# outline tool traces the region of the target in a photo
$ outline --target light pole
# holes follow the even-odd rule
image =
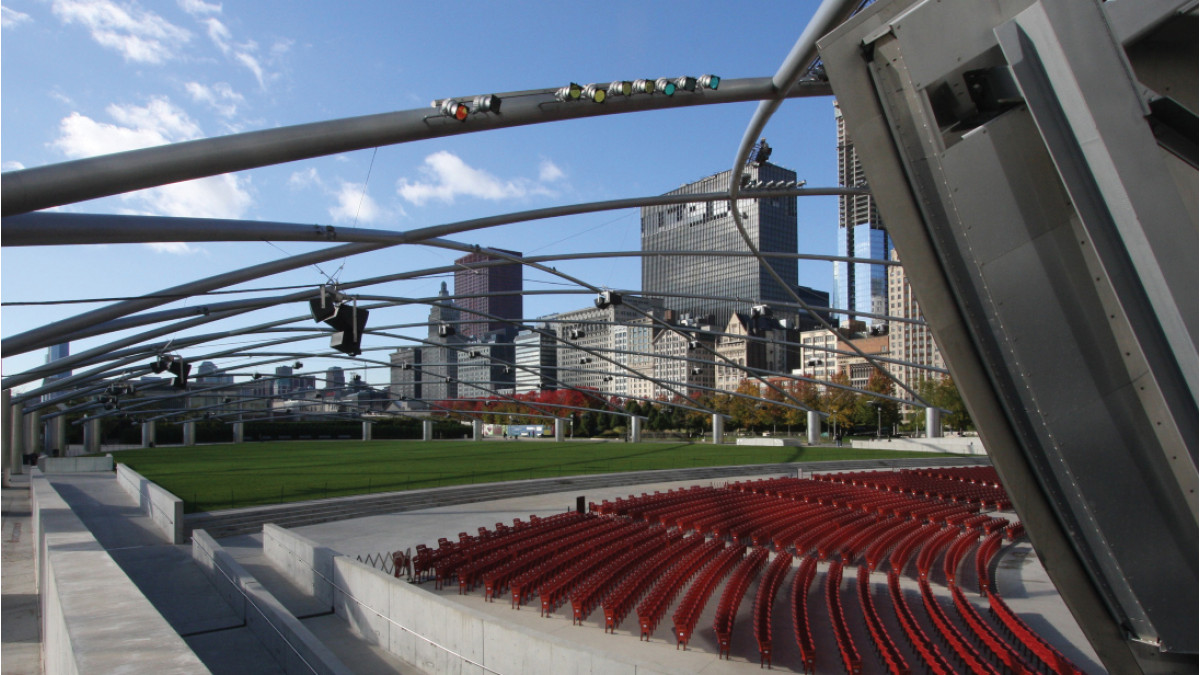
[[[882,407],[880,403],[876,401],[871,401],[867,403],[875,408],[877,412],[877,423],[876,438],[879,439],[881,438],[881,419]]]

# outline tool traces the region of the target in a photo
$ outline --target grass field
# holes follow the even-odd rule
[[[778,447],[665,443],[620,443],[517,441],[377,441],[342,441],[281,442],[126,450],[116,453],[114,457],[183,499],[186,512],[201,511],[418,488],[586,474],[727,465],[894,457],[929,457],[931,453],[908,453],[828,447]]]

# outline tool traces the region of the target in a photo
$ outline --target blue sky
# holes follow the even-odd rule
[[[727,78],[772,76],[815,9],[816,2],[622,2],[588,3],[243,2],[90,0],[4,0],[0,52],[0,160],[5,171],[150,145],[337,118],[425,107],[435,98],[628,79],[713,73]],[[746,103],[595,118],[410,143],[237,173],[63,207],[65,211],[211,217],[363,226],[398,230],[552,205],[658,194],[729,167],[755,104]],[[0,295],[4,302],[131,296],[310,249],[310,244],[257,242],[2,249]],[[462,235],[458,240],[534,253],[638,249],[639,215],[632,210],[514,225]],[[773,162],[793,169],[813,187],[837,184],[832,98],[815,98],[785,102],[764,134],[774,148]],[[455,253],[422,247],[400,247],[320,266],[344,281],[451,263]],[[802,252],[835,253],[836,198],[807,198],[800,201],[799,239]],[[599,286],[627,288],[640,286],[640,265],[632,260],[561,264],[560,268]],[[98,305],[5,307],[0,315],[0,333],[12,335]],[[364,292],[412,297],[434,296],[442,279],[432,278],[371,288]],[[526,298],[527,316],[577,308],[591,301],[585,296]],[[245,288],[318,284],[326,278],[312,267],[246,284]],[[799,283],[830,290],[831,264],[801,262]],[[424,321],[427,307],[373,313],[371,326]],[[306,312],[299,306],[260,312],[204,331]],[[43,362],[39,353],[5,358],[4,373],[12,374]],[[527,272],[526,289],[561,288],[537,282],[546,276]],[[113,339],[108,337],[72,345],[73,353]],[[366,379],[382,385],[387,370],[371,370]],[[322,351],[324,339],[301,344],[302,351]],[[307,370],[326,365],[314,358]]]

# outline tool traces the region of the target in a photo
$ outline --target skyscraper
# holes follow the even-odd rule
[[[755,304],[793,303],[786,289],[778,284],[755,258],[681,255],[645,255],[642,259],[642,294],[647,297],[662,297],[666,308],[715,326],[724,326],[734,312],[747,311]],[[673,251],[749,251],[735,226],[728,201],[642,207],[642,251],[646,253]],[[744,225],[755,246],[763,253],[797,253],[797,210],[795,197],[738,200]],[[748,175],[751,181],[796,181],[796,172],[763,161],[750,163],[740,172]],[[667,194],[695,194],[727,191],[733,171],[727,170],[679,188]],[[768,263],[788,285],[795,286],[797,279],[797,262],[795,258],[768,258]],[[795,314],[796,310],[776,307],[777,313]]]
[[[486,332],[512,328],[512,324],[499,319],[509,319],[518,322],[523,318],[522,273],[522,264],[505,264],[504,259],[494,257],[482,252],[475,252],[454,261],[460,268],[455,273],[455,302],[459,309],[463,323],[459,324],[459,333],[464,337],[482,337]],[[480,312],[499,318],[493,320],[475,313]],[[522,253],[504,250],[504,253],[519,257]],[[491,263],[473,267],[482,263]],[[499,293],[504,295],[490,295]]]
[[[884,320],[857,316],[854,311],[886,315],[888,309],[887,266],[867,263],[835,262],[832,308],[848,310],[852,313],[840,315],[839,319],[843,326],[854,320],[862,320],[867,326],[886,325]],[[843,195],[839,197],[839,226],[837,256],[888,260],[892,249],[891,241],[878,215],[873,195]],[[866,187],[866,179],[852,142],[847,135],[841,111],[834,101],[837,128],[839,184],[844,187]]]

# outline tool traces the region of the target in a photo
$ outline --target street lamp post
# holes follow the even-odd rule
[[[881,438],[881,425],[882,427],[881,419],[882,407],[880,403],[876,401],[872,401],[868,403],[877,410],[877,423],[876,438],[879,439]]]

